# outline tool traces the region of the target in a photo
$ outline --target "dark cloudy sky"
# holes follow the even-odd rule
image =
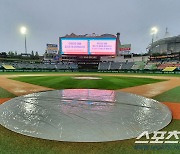
[[[115,34],[120,31],[121,35],[121,43],[132,43],[132,52],[138,53],[145,52],[147,46],[151,41],[150,30],[152,26],[157,26],[159,29],[158,37],[162,38],[165,32],[165,28],[168,27],[168,30],[172,36],[180,34],[180,0],[0,0],[0,51],[10,51],[8,50],[24,52],[24,37],[20,34],[19,30],[22,25],[26,26],[28,28],[27,41],[28,52],[35,51],[39,51],[42,55],[46,47],[46,43],[58,43],[58,37],[67,34],[73,33],[78,34],[89,34],[94,33],[101,34],[108,33]]]

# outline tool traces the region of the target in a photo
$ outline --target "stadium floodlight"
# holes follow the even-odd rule
[[[23,26],[20,28],[21,35],[22,33],[25,37],[25,52],[27,55],[27,47],[26,40],[27,28]]]
[[[155,48],[153,47],[154,39],[155,36],[158,32],[158,28],[156,27],[152,27],[151,29],[152,41],[151,48],[151,52],[155,51],[153,49]]]
[[[23,26],[23,27],[20,28],[20,30],[21,34],[25,35],[27,32],[27,28]]]
[[[156,35],[158,31],[158,28],[156,27],[152,27],[151,30],[151,35]]]

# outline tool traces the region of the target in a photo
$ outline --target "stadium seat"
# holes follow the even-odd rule
[[[3,63],[2,67],[7,70],[14,70],[15,68],[11,65],[4,65]]]
[[[171,72],[175,70],[177,68],[175,67],[166,67],[166,68],[161,71],[164,71]]]

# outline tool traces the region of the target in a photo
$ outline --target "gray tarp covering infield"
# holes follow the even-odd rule
[[[5,127],[15,132],[29,136],[45,139],[61,141],[80,142],[99,142],[121,140],[133,138],[139,136],[144,131],[152,132],[157,131],[169,124],[172,118],[171,112],[169,110],[166,106],[154,100],[132,94],[110,90],[82,89],[67,89],[65,90],[58,90],[35,93],[17,97],[8,101],[0,106],[0,124]]]

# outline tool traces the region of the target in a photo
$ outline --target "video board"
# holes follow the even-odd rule
[[[115,55],[116,53],[116,38],[60,38],[60,53],[66,55]]]

